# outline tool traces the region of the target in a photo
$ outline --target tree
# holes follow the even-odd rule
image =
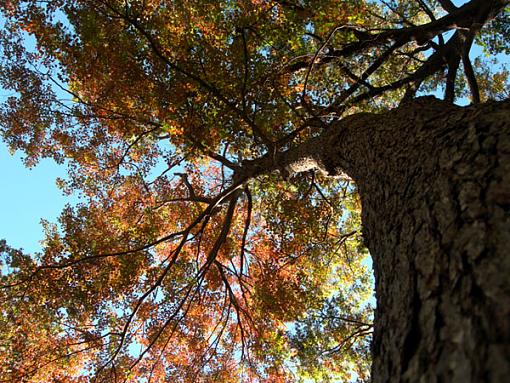
[[[59,182],[65,192],[80,191],[84,202],[63,212],[58,226],[47,223],[44,252],[31,256],[2,244],[1,370],[4,381],[62,382],[111,381],[191,382],[292,381],[303,375],[322,381],[348,380],[354,371],[360,380],[368,379],[368,338],[372,329],[370,307],[364,303],[370,291],[358,225],[361,203],[363,236],[373,260],[377,301],[371,346],[372,382],[404,381],[503,382],[510,372],[510,263],[505,253],[510,247],[510,146],[509,101],[488,101],[508,97],[507,71],[491,72],[480,58],[473,63],[468,55],[475,39],[490,54],[508,50],[508,0],[472,0],[459,7],[449,0],[387,1],[238,1],[2,0],[2,87],[12,93],[3,104],[0,119],[3,137],[13,150],[24,150],[28,166],[45,156],[69,164],[69,178]],[[452,104],[458,97],[469,97],[473,105],[464,108]],[[444,100],[418,96],[443,88]]]

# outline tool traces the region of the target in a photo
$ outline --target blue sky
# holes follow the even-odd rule
[[[0,239],[6,239],[10,246],[23,249],[28,252],[33,252],[40,249],[39,241],[43,238],[43,231],[39,221],[43,218],[54,222],[70,197],[63,196],[62,192],[57,188],[55,182],[56,177],[65,177],[65,167],[57,165],[51,160],[44,160],[38,165],[30,170],[22,164],[20,153],[12,156],[4,143],[0,141],[0,166],[2,173],[2,184],[0,188],[0,210],[1,214],[0,225]]]

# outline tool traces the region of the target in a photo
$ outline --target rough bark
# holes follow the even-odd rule
[[[362,201],[364,235],[373,259],[376,287],[377,306],[373,344],[372,382],[507,382],[510,371],[510,102],[497,103],[461,108],[427,96],[381,115],[365,114],[352,116],[342,121],[318,139],[279,159],[290,172],[319,167],[331,174],[345,172],[356,181]]]

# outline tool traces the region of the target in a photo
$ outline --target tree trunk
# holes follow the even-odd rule
[[[322,139],[320,161],[325,169],[331,173],[346,172],[356,181],[362,201],[364,235],[373,259],[376,284],[377,307],[373,343],[372,382],[507,382],[510,373],[510,103],[495,103],[461,109],[428,96],[382,115],[365,114],[353,116],[343,121]]]
[[[372,382],[508,382],[510,373],[510,101],[461,108],[430,97],[424,97],[384,114],[360,114],[351,116],[341,121],[322,136],[281,157],[278,161],[291,173],[317,167],[333,175],[344,171],[356,181],[362,201],[364,236],[372,257],[376,284],[377,309],[374,320]]]

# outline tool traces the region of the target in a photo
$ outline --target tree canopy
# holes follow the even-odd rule
[[[370,269],[360,230],[360,205],[355,186],[348,177],[301,170],[299,148],[346,116],[396,107],[419,95],[434,92],[451,102],[465,97],[474,103],[509,97],[508,70],[490,60],[509,49],[508,0],[473,0],[458,6],[448,0],[294,0],[220,0],[0,0],[0,86],[3,90],[0,120],[2,136],[12,150],[22,150],[29,167],[45,156],[69,167],[68,179],[57,180],[64,193],[81,195],[81,202],[62,211],[58,224],[46,222],[43,252],[31,255],[0,243],[0,382],[183,382],[296,381],[307,378],[323,381],[369,380],[372,288]],[[487,54],[472,60],[469,54],[475,41]]]

